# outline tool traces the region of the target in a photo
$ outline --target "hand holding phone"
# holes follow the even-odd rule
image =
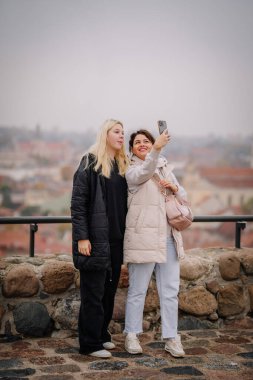
[[[156,139],[153,145],[153,148],[160,151],[170,140],[170,135],[169,135],[167,127],[166,122],[162,122],[166,124],[158,124],[158,126],[160,126],[159,130],[160,134]]]
[[[161,134],[165,131],[167,131],[167,135],[168,134],[168,130],[166,121],[158,120],[157,124],[158,122],[158,126],[159,132]]]

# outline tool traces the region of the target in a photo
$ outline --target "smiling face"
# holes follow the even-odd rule
[[[107,149],[114,154],[122,148],[124,141],[124,132],[123,128],[121,124],[116,124],[108,131],[107,136]]]
[[[142,134],[138,134],[134,139],[133,143],[132,152],[135,155],[139,158],[143,160],[145,160],[146,155],[151,151],[153,143],[152,145],[152,143],[146,136]]]

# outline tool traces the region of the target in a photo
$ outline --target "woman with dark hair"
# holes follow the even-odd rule
[[[181,234],[167,223],[164,196],[161,192],[160,187],[186,199],[186,194],[184,190],[179,184],[172,172],[172,168],[164,157],[160,156],[160,150],[170,141],[170,137],[166,131],[155,139],[148,130],[139,130],[131,135],[129,143],[131,155],[131,161],[126,173],[126,178],[128,186],[128,211],[126,219],[126,227],[124,239],[124,263],[128,265],[129,279],[129,286],[126,305],[125,330],[126,335],[125,348],[130,354],[137,354],[143,352],[137,337],[142,331],[143,313],[145,298],[151,276],[154,270],[156,275],[156,282],[160,301],[162,336],[165,341],[165,350],[175,357],[185,356],[180,337],[177,332],[178,318],[178,295],[180,278],[179,269],[179,260],[184,254]],[[160,177],[159,187],[153,178],[154,174]]]
[[[128,161],[124,146],[124,132],[122,122],[110,119],[103,124],[97,137],[97,141],[84,156],[74,176],[71,206],[73,241],[73,259],[75,266],[80,272],[80,291],[81,301],[78,325],[80,353],[102,358],[109,358],[112,354],[107,350],[115,348],[115,344],[112,342],[108,327],[112,317],[115,295],[119,279],[123,257],[123,240],[127,207],[127,187],[125,176]]]

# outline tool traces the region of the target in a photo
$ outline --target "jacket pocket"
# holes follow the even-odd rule
[[[102,270],[109,269],[111,265],[110,254],[110,250],[109,243],[93,243],[92,248],[91,255],[87,256],[83,255],[78,252],[78,242],[73,240],[72,245],[72,252],[73,262],[76,269],[86,271]]]

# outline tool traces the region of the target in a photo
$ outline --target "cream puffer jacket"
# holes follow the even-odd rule
[[[184,257],[184,251],[181,233],[168,225],[166,217],[165,204],[165,199],[159,190],[157,185],[151,178],[155,172],[161,176],[161,168],[167,179],[173,181],[178,187],[178,193],[181,197],[186,199],[186,191],[180,186],[172,172],[172,166],[168,165],[167,160],[159,156],[159,152],[154,149],[146,156],[144,161],[133,155],[131,159],[130,165],[126,173],[126,178],[128,185],[128,211],[126,219],[126,227],[124,239],[124,263],[145,263],[150,262],[161,263],[166,262],[167,239],[167,235],[172,233],[174,239],[177,252],[180,258]]]

